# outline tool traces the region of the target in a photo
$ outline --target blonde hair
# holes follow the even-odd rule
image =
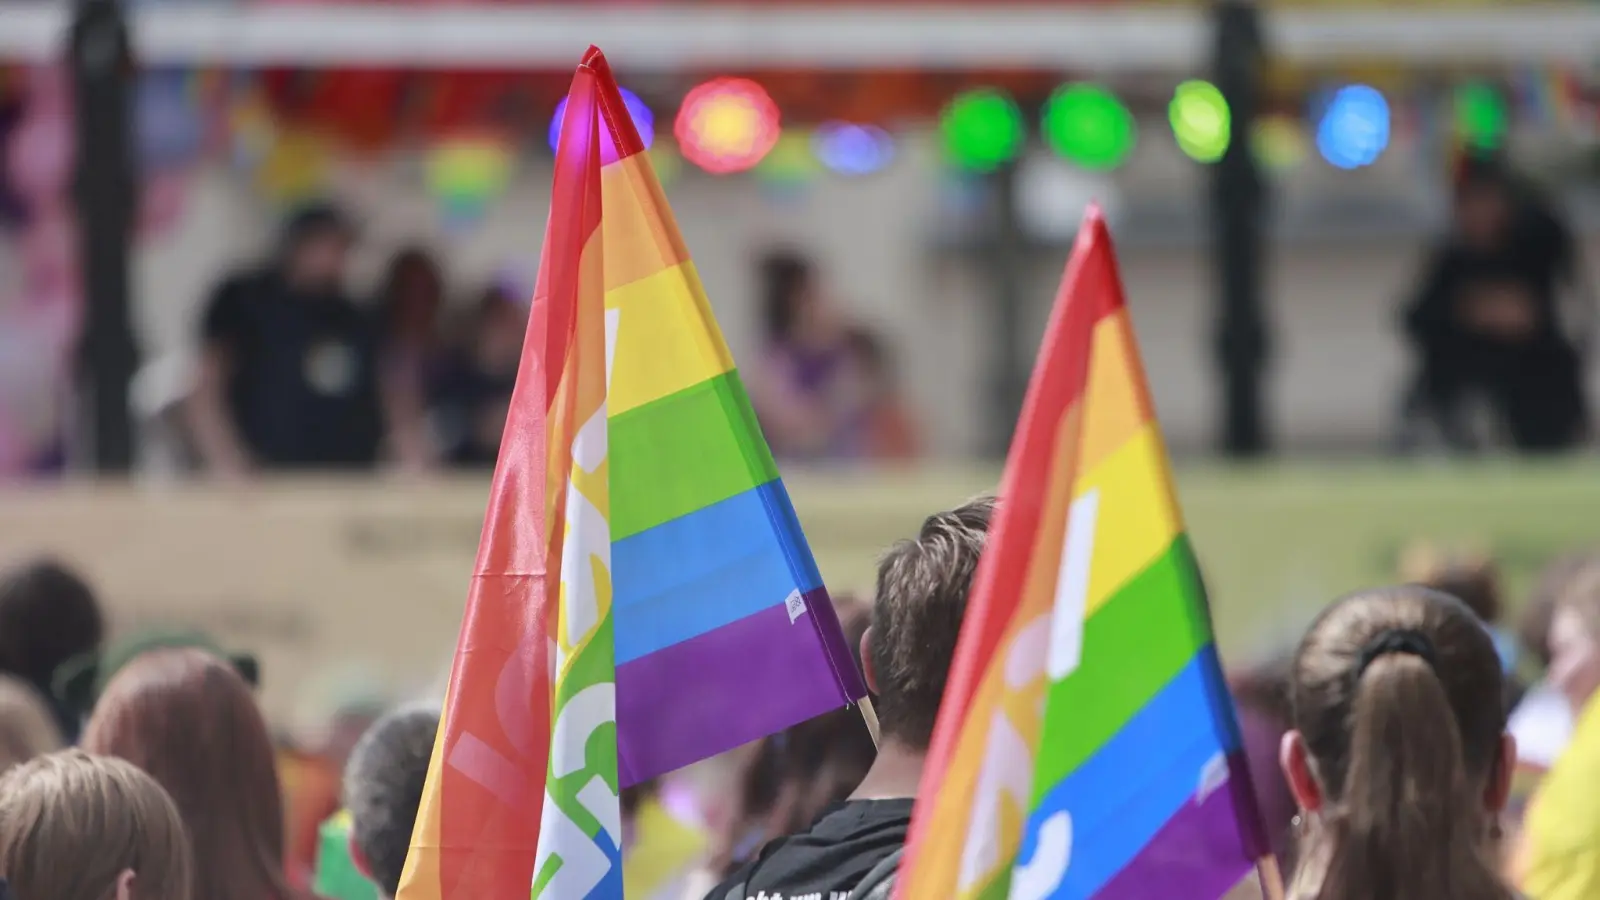
[[[13,676],[0,674],[0,772],[37,757],[63,748],[65,740],[49,708],[37,692],[27,683]]]
[[[191,859],[184,826],[172,801],[155,781],[130,763],[71,750],[35,758],[0,776],[0,876],[7,879],[15,896],[53,900],[104,900],[112,895],[121,872],[133,870],[137,897],[166,900],[188,900],[191,896]]]

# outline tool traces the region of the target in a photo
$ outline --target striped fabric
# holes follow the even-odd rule
[[[614,330],[609,404],[612,562],[616,596],[616,653],[621,783],[631,785],[760,738],[865,696],[865,690],[782,481],[702,285],[630,119],[607,112],[607,120],[620,135],[618,157],[600,170],[606,312]],[[617,96],[607,74],[601,98]]]
[[[603,56],[592,48],[574,78],[561,128],[546,243],[524,353],[493,484],[471,592],[399,900],[495,900],[621,898],[625,888],[618,790],[859,700],[866,691],[697,275]]]
[[[1204,594],[1183,526],[1103,220],[1091,210],[1065,277],[1007,465],[1000,509],[979,573],[917,806],[900,898],[1161,898],[1165,900],[1218,900],[1243,879],[1265,850],[1232,709],[1216,658]]]

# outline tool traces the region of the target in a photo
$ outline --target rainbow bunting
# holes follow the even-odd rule
[[[591,47],[573,80],[561,132],[541,270],[442,718],[399,900],[525,900],[529,895],[566,900],[624,895],[618,790],[853,702],[866,694],[832,607],[687,251],[603,55]]]
[[[1214,649],[1205,597],[1179,514],[1106,228],[1098,210],[1090,209],[1064,278],[1007,463],[997,518],[978,573],[923,779],[897,894],[899,898],[1101,898],[1217,900],[1240,882],[1266,851],[1233,714]]]

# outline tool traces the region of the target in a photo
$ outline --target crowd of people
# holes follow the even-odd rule
[[[181,413],[181,430],[196,465],[212,473],[234,477],[258,470],[363,470],[385,465],[411,471],[494,464],[515,381],[527,319],[525,289],[496,281],[469,304],[449,303],[444,274],[433,256],[418,246],[395,253],[374,299],[364,302],[349,294],[346,269],[356,233],[353,223],[332,204],[311,204],[290,217],[270,258],[223,278],[206,304],[201,321],[199,371]],[[782,458],[903,460],[917,453],[917,436],[895,386],[884,346],[870,330],[845,320],[828,301],[814,270],[803,256],[776,253],[762,264],[766,347],[747,374],[756,408],[777,454]]]
[[[1525,602],[1517,630],[1501,621],[1509,604],[1492,559],[1423,547],[1403,559],[1400,584],[1337,599],[1321,613],[1291,653],[1230,677],[1258,802],[1294,900],[1572,900],[1600,896],[1600,809],[1592,793],[1600,757],[1600,552],[1556,559]],[[269,729],[252,690],[262,675],[250,655],[226,653],[201,634],[168,631],[107,641],[104,613],[92,587],[59,563],[38,560],[0,576],[0,877],[23,900],[311,900],[383,900],[398,892],[440,719],[438,702],[411,702],[366,720],[317,751],[334,774],[331,793],[305,792],[290,748]],[[995,501],[986,496],[927,518],[916,535],[887,549],[870,604],[841,596],[836,605],[879,714],[877,742],[855,709],[838,710],[714,760],[622,792],[625,883],[634,900],[746,900],[764,897],[888,897]],[[317,836],[303,840],[308,813]]]
[[[197,464],[212,472],[235,476],[255,470],[370,469],[384,463],[410,470],[493,464],[518,367],[527,312],[520,287],[498,282],[486,286],[470,304],[448,304],[445,277],[434,257],[421,247],[404,248],[394,255],[375,300],[362,303],[348,293],[346,271],[356,232],[353,223],[333,205],[314,204],[299,211],[287,221],[275,252],[266,261],[229,275],[214,291],[202,314],[200,370],[181,417]]]

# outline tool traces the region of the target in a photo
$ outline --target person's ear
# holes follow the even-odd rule
[[[873,629],[870,625],[863,634],[860,642],[859,651],[864,679],[869,692],[874,695],[879,693],[876,674],[872,664],[870,650],[873,634]]]
[[[1309,814],[1319,810],[1323,804],[1322,790],[1311,767],[1308,752],[1302,734],[1292,729],[1283,736],[1280,746],[1280,764],[1290,791],[1300,809]]]
[[[364,877],[371,881],[372,877],[371,866],[358,846],[352,833],[347,838],[347,852],[355,869]]]
[[[125,869],[117,876],[113,897],[117,900],[134,900],[135,896],[134,889],[137,877],[135,872],[131,869]]]
[[[1508,805],[1517,764],[1517,746],[1515,737],[1508,732],[1501,736],[1499,754],[1491,772],[1484,799],[1486,809],[1492,813],[1501,813]]]

